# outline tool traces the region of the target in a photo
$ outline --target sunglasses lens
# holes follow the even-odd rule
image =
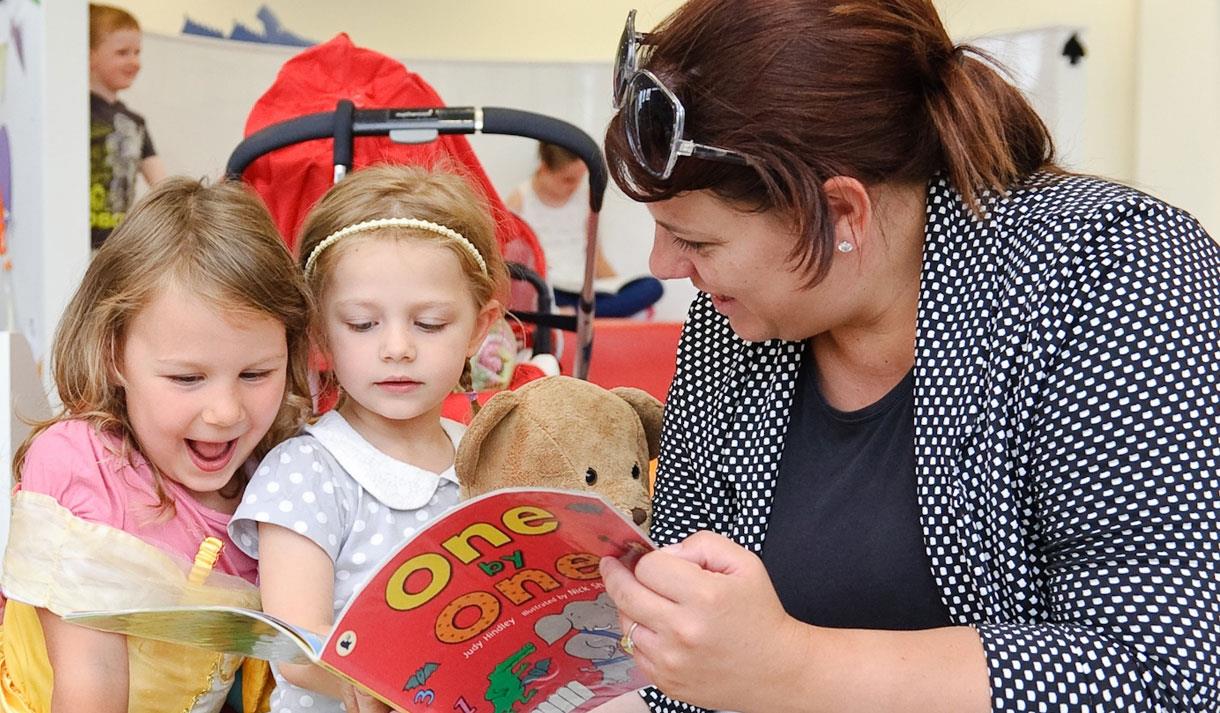
[[[613,67],[613,100],[616,107],[621,106],[629,78],[629,65],[633,53],[632,42],[633,33],[630,22],[624,27],[623,33],[620,39]]]
[[[674,148],[676,124],[676,108],[672,98],[647,74],[636,74],[630,83],[627,93],[629,106],[624,107],[627,136],[632,150],[640,164],[653,175],[665,178]]]
[[[636,10],[632,9],[628,12],[619,41],[613,68],[613,102],[615,108],[621,107],[632,72],[635,68],[635,55],[638,48],[635,26]]]

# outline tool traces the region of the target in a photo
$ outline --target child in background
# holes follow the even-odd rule
[[[0,709],[8,712],[219,711],[240,660],[195,649],[84,629],[59,619],[66,611],[206,603],[257,606],[256,563],[235,547],[225,546],[204,586],[187,577],[201,541],[211,536],[229,544],[226,528],[254,465],[272,446],[298,430],[309,410],[308,347],[309,294],[262,203],[239,183],[203,184],[173,177],[151,191],[95,256],[56,333],[52,354],[55,382],[64,408],[54,419],[38,425],[13,458],[17,487],[3,579],[5,606],[0,677]]]
[[[90,187],[91,245],[96,250],[125,216],[134,199],[137,172],[143,175],[150,186],[163,178],[165,171],[156,153],[144,119],[117,99],[117,93],[131,86],[140,70],[141,30],[135,17],[120,8],[98,4],[89,4],[89,66],[91,123],[90,134]]]
[[[470,390],[470,359],[501,312],[499,300],[507,285],[507,271],[499,253],[487,205],[463,178],[414,167],[381,165],[356,171],[332,188],[306,217],[299,246],[306,278],[317,305],[315,337],[341,392],[338,408],[270,452],[258,469],[229,527],[235,543],[258,560],[263,607],[268,613],[321,634],[329,632],[338,613],[384,558],[425,523],[457,503],[460,496],[452,463],[464,426],[439,416],[446,396],[458,388]],[[272,711],[336,712],[344,700],[348,710],[389,710],[323,670],[314,666],[277,665]]]
[[[578,304],[584,278],[586,243],[586,226],[590,209],[586,166],[576,154],[558,145],[539,143],[540,163],[531,177],[511,192],[505,202],[507,207],[522,218],[536,233],[543,249],[547,264],[547,277],[554,290],[556,304],[562,307],[573,307]],[[604,317],[628,317],[647,310],[663,296],[663,283],[649,275],[620,276],[604,256],[599,242],[596,250],[594,272],[595,314]]]

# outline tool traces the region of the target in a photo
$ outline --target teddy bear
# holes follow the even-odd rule
[[[662,406],[657,399],[639,388],[618,387],[608,390],[589,382],[565,376],[551,376],[532,381],[516,389],[495,394],[474,417],[457,450],[455,468],[465,499],[504,487],[545,487],[598,493],[646,531],[650,520],[649,463],[658,454]]]

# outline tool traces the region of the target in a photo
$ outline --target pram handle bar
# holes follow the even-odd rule
[[[550,288],[539,274],[523,264],[509,261],[506,265],[512,279],[528,282],[533,288],[537,296],[537,312],[525,314],[519,311],[514,312],[518,319],[534,324],[538,327],[533,339],[533,351],[537,354],[543,353],[554,354],[554,345],[550,328],[568,329],[570,331],[576,331],[575,319],[570,317],[571,324],[544,324],[541,316],[550,317],[553,306]]]
[[[574,153],[586,164],[589,174],[590,209],[594,213],[600,212],[608,180],[608,173],[600,148],[588,134],[570,123],[548,116],[514,109],[495,107],[482,108],[483,115],[482,134],[512,135],[524,137],[560,146]]]
[[[520,136],[558,145],[576,154],[589,168],[590,207],[593,212],[600,212],[609,175],[598,146],[588,134],[570,123],[548,116],[520,110],[496,107],[442,107],[423,108],[357,109],[351,112],[351,136],[383,136],[395,131],[435,131],[439,134],[488,134]],[[252,162],[266,153],[304,141],[336,138],[336,120],[347,112],[340,111],[309,114],[268,126],[244,139],[232,153],[226,167],[226,175],[232,178],[240,177]],[[349,149],[339,155],[347,156],[346,168],[351,170]]]
[[[356,136],[407,136],[406,141],[428,141],[440,134],[484,134],[521,136],[560,146],[577,155],[588,167],[590,211],[586,232],[586,260],[584,281],[576,313],[576,350],[573,363],[574,377],[586,379],[592,350],[594,305],[593,279],[595,262],[598,219],[608,181],[608,172],[599,148],[588,134],[570,123],[548,116],[520,110],[496,107],[456,107],[355,109],[350,100],[341,100],[335,111],[309,114],[268,126],[249,136],[236,147],[227,162],[226,176],[238,180],[254,160],[272,151],[309,140],[333,139],[335,181],[341,179],[352,166],[352,142]]]

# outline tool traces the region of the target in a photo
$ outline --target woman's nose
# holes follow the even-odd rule
[[[649,270],[656,277],[660,279],[672,279],[689,278],[692,273],[690,262],[671,241],[658,236],[654,241],[649,260]]]

